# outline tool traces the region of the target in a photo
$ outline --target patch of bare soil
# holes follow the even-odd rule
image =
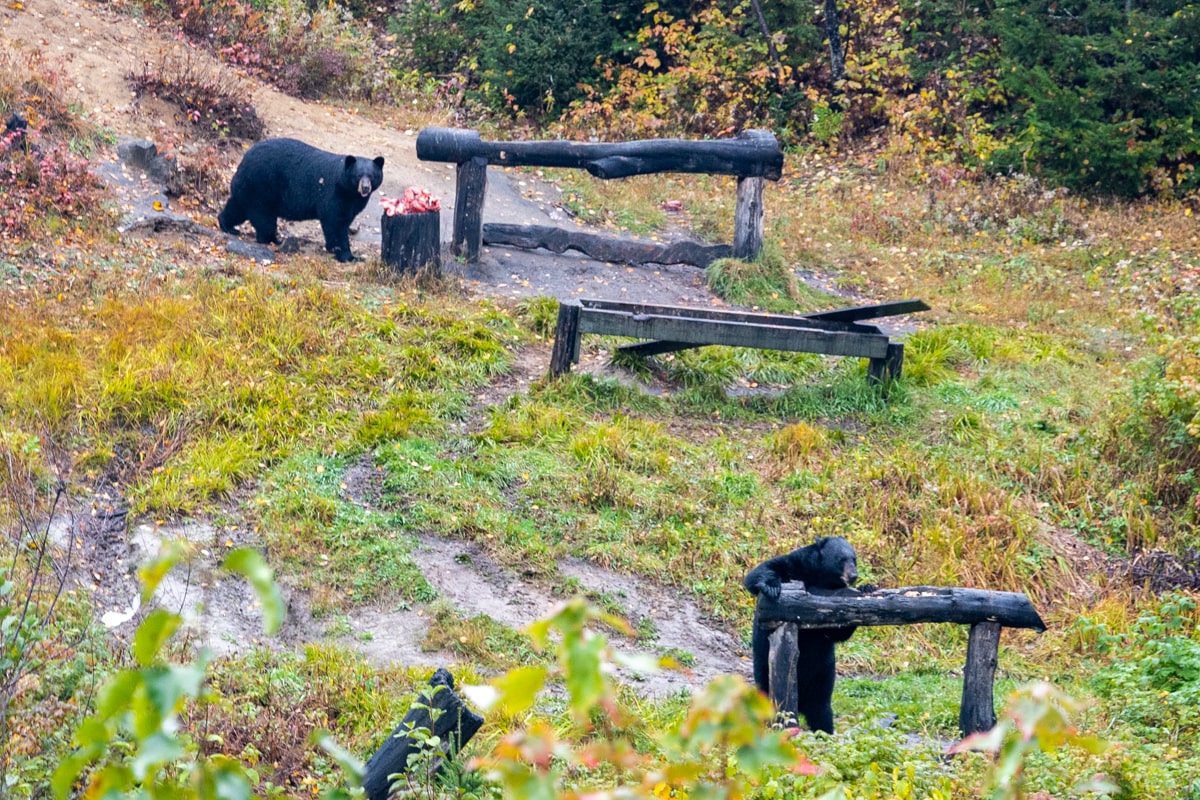
[[[564,576],[575,579],[584,590],[613,600],[632,626],[649,634],[637,641],[619,640],[615,645],[624,651],[673,656],[689,665],[683,670],[664,670],[647,674],[622,673],[623,678],[634,683],[642,694],[659,698],[683,690],[696,691],[718,674],[734,672],[749,676],[749,665],[740,642],[718,624],[704,616],[695,603],[679,591],[668,589],[637,578],[621,575],[578,559],[568,559],[557,565]],[[461,613],[467,616],[485,615],[509,627],[519,629],[552,612],[563,596],[545,585],[529,581],[512,570],[494,561],[476,544],[438,537],[422,536],[412,554],[429,583]],[[420,647],[427,628],[427,608],[397,609],[363,608],[350,612],[351,641],[373,661],[452,667],[452,654],[425,651]]]

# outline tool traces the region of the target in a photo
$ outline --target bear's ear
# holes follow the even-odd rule
[[[356,162],[356,157],[352,155],[345,156],[344,167],[347,170],[351,170],[354,166]]]
[[[379,156],[374,159],[374,163],[378,168],[382,169],[384,165],[384,156]]]

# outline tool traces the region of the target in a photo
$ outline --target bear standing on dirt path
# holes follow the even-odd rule
[[[822,537],[812,544],[797,549],[787,554],[770,559],[753,568],[744,578],[743,585],[753,595],[761,594],[773,600],[779,599],[782,582],[802,581],[806,587],[835,590],[848,587],[858,580],[856,553],[848,541],[841,537]],[[857,628],[853,627],[801,630],[797,633],[799,657],[796,670],[799,701],[798,710],[812,730],[833,733],[833,717],[831,699],[836,675],[835,644],[849,639]],[[769,633],[755,625],[752,635],[753,666],[755,684],[763,692],[768,692],[769,676]]]
[[[354,261],[349,242],[349,227],[354,218],[364,209],[369,197],[381,185],[384,157],[374,159],[329,153],[294,139],[280,138],[260,141],[246,152],[232,180],[230,197],[218,218],[221,231],[237,236],[237,226],[247,219],[254,226],[258,243],[279,243],[277,219],[296,220],[318,219],[325,239],[325,249],[342,262]]]

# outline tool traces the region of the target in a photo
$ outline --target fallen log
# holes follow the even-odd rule
[[[576,250],[596,260],[613,263],[634,264],[688,264],[706,268],[712,261],[730,256],[732,250],[729,245],[713,245],[687,241],[681,241],[665,245],[651,242],[636,241],[548,226],[489,223],[483,225],[483,243],[491,245],[511,246],[526,249],[543,248],[560,254],[569,249]]]

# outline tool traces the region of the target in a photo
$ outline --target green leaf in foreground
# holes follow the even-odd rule
[[[274,579],[272,571],[259,552],[250,548],[237,548],[229,554],[224,563],[224,567],[233,572],[240,574],[248,580],[254,589],[264,611],[264,629],[267,634],[274,634],[280,628],[285,614],[285,605],[280,591]]]

